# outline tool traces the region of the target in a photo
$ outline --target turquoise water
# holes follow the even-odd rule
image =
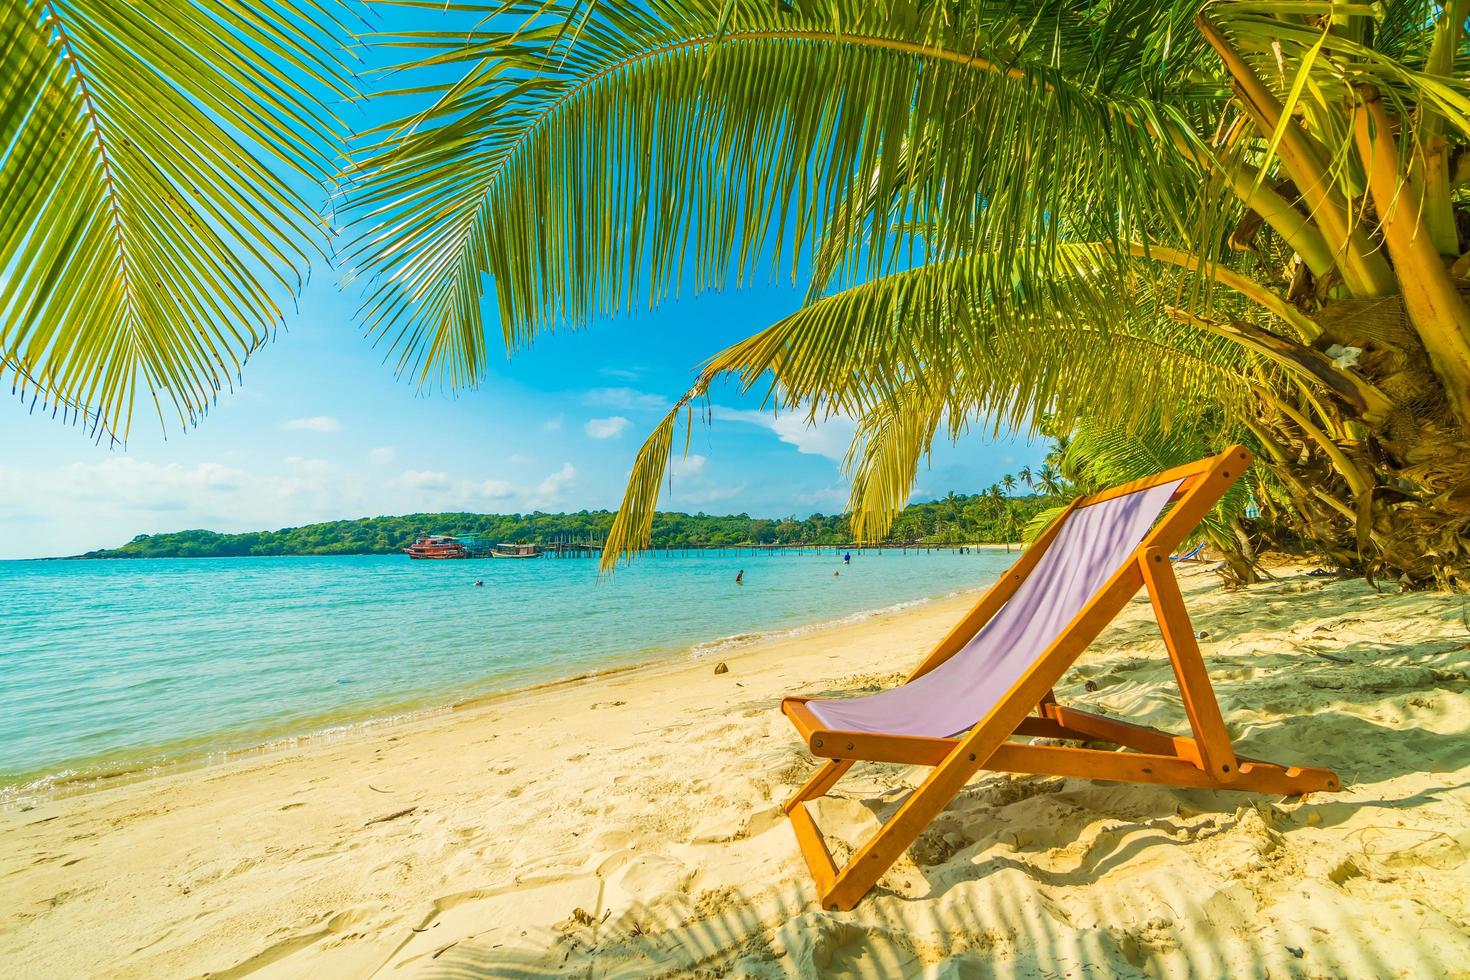
[[[404,556],[0,562],[0,783],[9,796],[56,782],[161,765],[443,704],[475,695],[661,656],[710,653],[722,638],[797,627],[989,584],[1013,558],[1000,551],[957,554],[854,553],[851,567],[826,550],[807,554],[651,556],[600,580],[593,560],[410,562]]]

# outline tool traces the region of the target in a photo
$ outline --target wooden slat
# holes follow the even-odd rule
[[[1087,739],[1112,742],[1146,753],[1177,756],[1199,767],[1198,751],[1192,738],[1173,734],[1156,729],[1098,715],[1058,704],[1049,711],[1050,716],[1067,730],[1082,733]]]
[[[1193,488],[1194,480],[1216,463],[1220,456],[1214,456],[1199,460],[1137,480],[1115,486],[1081,498],[1077,501],[1079,508],[1086,507],[1172,482],[1183,480],[1189,482],[1174,494],[1176,499]],[[1239,447],[1232,447],[1224,452],[1228,453]]]
[[[984,767],[993,770],[1109,781],[1123,781],[1197,788],[1242,790],[1285,795],[1298,795],[1309,792],[1334,790],[1338,787],[1336,775],[1328,770],[1302,767],[1289,768],[1269,763],[1243,763],[1235,780],[1228,784],[1189,762],[1173,756],[1008,743],[1000,746]]]
[[[1250,464],[1252,456],[1244,446],[1236,445],[1214,458],[1213,465],[1199,476],[1197,484],[1165,515],[1145,539],[1139,549],[1140,554],[1149,548],[1159,548],[1172,554],[1189,534],[1196,528]]]
[[[810,710],[806,704],[809,699],[802,697],[787,697],[782,701],[780,706],[781,710],[794,724],[803,740],[807,742],[810,749],[814,733],[822,729],[823,725]]]
[[[798,791],[784,806],[785,812],[789,813],[800,806],[803,802],[823,796],[851,768],[854,760],[831,759],[820,768]]]
[[[1174,572],[1169,552],[1156,547],[1146,550],[1140,559],[1140,565],[1156,616],[1179,686],[1184,707],[1194,735],[1201,765],[1223,781],[1230,782],[1237,774],[1237,764],[1230,738],[1213,691]]]

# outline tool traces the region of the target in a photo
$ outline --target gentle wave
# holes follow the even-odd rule
[[[846,625],[854,624],[964,595],[977,590],[970,589],[958,589],[949,592],[857,612],[832,619],[818,621],[798,626],[737,634],[697,644],[690,648],[689,654],[698,660],[714,653],[743,648],[766,642],[794,638]]]
[[[832,553],[762,557],[713,554],[645,559],[604,580],[590,561],[411,563],[397,556],[84,562],[0,562],[0,752],[0,805],[233,758],[354,735],[365,727],[396,723],[530,686],[581,678],[673,656],[706,657],[742,646],[865,619],[984,586],[1011,562],[1007,555],[982,551],[976,554],[856,554],[852,566],[840,566]]]

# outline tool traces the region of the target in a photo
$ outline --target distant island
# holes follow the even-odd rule
[[[179,558],[378,554],[396,553],[413,542],[420,533],[435,533],[511,542],[602,542],[612,522],[613,511],[584,511],[562,514],[535,513],[505,515],[462,513],[426,513],[325,522],[273,531],[234,533],[194,530],[139,535],[122,547],[96,550],[75,557],[88,559]],[[1027,522],[1053,502],[1042,496],[961,495],[952,493],[942,499],[909,505],[896,519],[889,537],[892,542],[947,544],[1016,541]],[[651,543],[656,547],[792,544],[845,544],[851,540],[847,515],[815,515],[805,518],[757,519],[744,514],[726,516],[662,512],[655,515]]]

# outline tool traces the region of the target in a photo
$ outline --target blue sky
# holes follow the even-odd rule
[[[685,391],[700,360],[796,307],[800,292],[780,286],[712,294],[667,304],[655,311],[548,338],[496,367],[484,386],[458,395],[420,395],[372,350],[355,323],[355,297],[319,274],[284,332],[246,365],[242,384],[192,430],[162,432],[155,418],[139,415],[126,451],[93,444],[82,431],[9,399],[0,403],[0,558],[69,554],[123,543],[136,534],[199,527],[221,530],[276,528],[320,520],[425,511],[556,511],[616,507],[632,458],[670,400]],[[773,516],[841,511],[847,493],[837,465],[852,429],[844,419],[809,429],[798,416],[755,412],[760,403],[729,388],[714,391],[715,420],[696,427],[690,458],[678,465],[664,509]],[[916,498],[982,489],[1004,473],[1041,460],[1041,445],[969,434],[957,446],[942,445],[917,480]]]
[[[63,424],[14,400],[0,400],[0,559],[57,555],[122,544],[137,534],[201,527],[225,531],[274,528],[330,519],[427,511],[524,512],[616,507],[637,448],[670,402],[688,387],[701,360],[797,308],[802,292],[788,281],[688,298],[646,312],[538,341],[534,348],[500,362],[476,391],[425,395],[398,378],[363,336],[355,316],[359,293],[338,287],[338,273],[319,267],[284,331],[246,364],[242,381],[192,430],[163,432],[156,419],[138,412],[126,450],[93,444],[79,427]],[[714,424],[696,429],[689,459],[678,462],[663,509],[776,516],[841,511],[848,491],[838,469],[853,426],[841,418],[809,429],[798,415],[758,413],[759,401],[726,389],[713,391]],[[917,480],[915,499],[977,490],[1044,455],[1040,444],[986,438],[978,428],[956,446],[942,445]]]

